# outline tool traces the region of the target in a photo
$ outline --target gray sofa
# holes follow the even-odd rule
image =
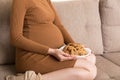
[[[94,80],[120,80],[120,41],[120,15],[120,1],[118,0],[99,0],[69,0],[63,1],[65,0],[55,0],[57,1],[52,0],[52,2],[63,24],[68,31],[75,40],[75,41],[83,44],[86,45],[92,49],[96,55],[97,59],[97,61],[96,65],[98,69],[98,73],[96,79]],[[11,74],[15,74],[15,49],[12,45],[11,46],[9,40],[10,42],[9,29],[10,31],[9,22],[10,12],[11,8],[12,0],[0,0],[0,80],[5,80],[5,76]]]

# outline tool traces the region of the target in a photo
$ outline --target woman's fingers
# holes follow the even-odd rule
[[[61,55],[68,57],[70,57],[70,55],[66,53],[64,53]]]
[[[93,50],[92,52],[91,50],[91,54],[94,54]]]
[[[61,61],[73,60],[75,59],[72,57],[68,57],[62,56],[60,60]]]
[[[60,61],[73,60],[77,59],[73,56],[69,56],[71,55],[65,53],[61,55],[60,56]]]
[[[63,52],[63,51],[57,49],[54,51],[56,52],[51,55],[53,56],[59,60],[60,61],[73,60],[75,60],[75,57]]]

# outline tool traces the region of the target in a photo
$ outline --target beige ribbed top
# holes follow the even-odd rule
[[[58,48],[64,44],[64,43],[68,44],[66,43],[74,42],[73,40],[63,26],[58,18],[58,17],[50,1],[51,0],[13,0],[13,3],[11,16],[10,20],[11,34],[11,42],[15,47],[26,50],[26,51],[30,51],[42,54],[47,54],[49,48]]]

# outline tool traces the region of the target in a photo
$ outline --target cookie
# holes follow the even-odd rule
[[[83,46],[79,43],[70,43],[66,45],[63,49],[64,52],[69,54],[72,55],[86,55],[87,53]]]

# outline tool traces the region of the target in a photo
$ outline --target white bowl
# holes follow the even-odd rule
[[[77,54],[76,58],[84,58],[90,55],[91,53],[91,49],[89,48],[83,48],[86,50],[87,54],[85,55],[78,56]],[[63,50],[63,48],[67,45],[63,45],[63,46],[59,48],[59,50]]]
[[[91,53],[91,49],[89,48],[83,48],[86,50],[87,54],[85,55],[78,56],[77,54],[76,58],[84,58],[90,55]]]
[[[66,45],[65,44],[59,48],[59,50],[63,50]]]

